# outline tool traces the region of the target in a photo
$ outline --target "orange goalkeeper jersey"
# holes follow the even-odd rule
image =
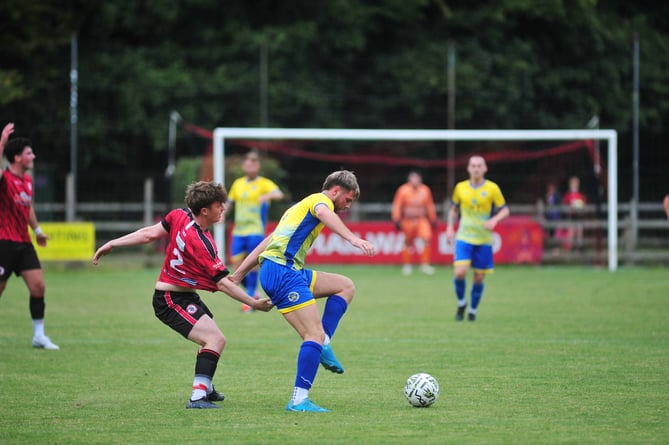
[[[416,188],[407,183],[399,187],[395,194],[392,205],[392,221],[399,221],[404,218],[426,218],[432,221],[436,221],[437,217],[431,189],[423,183]]]

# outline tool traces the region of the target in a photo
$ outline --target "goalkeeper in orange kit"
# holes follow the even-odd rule
[[[392,205],[392,219],[396,228],[404,234],[404,244],[401,254],[403,266],[402,271],[404,275],[409,275],[412,271],[411,255],[414,248],[419,252],[420,260],[420,267],[423,272],[430,275],[434,273],[434,269],[430,264],[432,231],[437,227],[437,216],[432,193],[429,187],[423,183],[422,176],[418,171],[410,171],[407,182],[399,187],[395,194]],[[421,241],[422,246],[416,246],[417,239]]]

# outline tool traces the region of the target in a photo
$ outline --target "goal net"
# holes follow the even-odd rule
[[[607,176],[600,178],[606,186],[606,194],[600,207],[606,212],[606,252],[609,271],[615,271],[618,265],[617,156],[617,134],[614,130],[413,130],[240,128],[220,127],[213,131],[213,179],[224,185],[232,180],[225,177],[224,161],[230,152],[241,145],[266,150],[274,155],[302,161],[299,169],[290,169],[290,175],[307,175],[316,163],[328,163],[331,172],[342,167],[357,171],[348,164],[371,166],[374,186],[390,193],[402,182],[395,181],[392,187],[383,182],[384,166],[401,165],[405,174],[412,168],[426,169],[437,172],[441,182],[452,175],[453,167],[461,168],[468,155],[462,156],[464,146],[477,147],[476,154],[483,154],[489,165],[491,179],[499,183],[506,195],[505,181],[500,181],[496,164],[516,162],[516,168],[504,169],[514,178],[530,175],[547,175],[536,179],[547,183],[557,178],[580,174],[575,171],[550,171],[551,168],[560,169],[560,163],[556,161],[564,154],[586,146],[592,149],[594,144],[602,148],[607,164],[601,171]],[[214,228],[214,236],[221,256],[225,258],[225,227],[217,224]],[[517,166],[532,159],[541,159],[545,167],[538,172],[531,172]],[[430,147],[430,156],[401,157],[405,153],[413,147]],[[458,156],[447,158],[447,143],[457,143]],[[480,147],[495,146],[496,150],[482,153]],[[454,178],[448,178],[449,184],[442,184],[441,188],[449,187],[448,194]],[[544,196],[543,185],[540,190],[534,189],[533,193]],[[329,149],[309,150],[315,144]],[[370,194],[361,182],[362,195]],[[310,189],[303,192],[304,196],[317,190]],[[349,152],[349,159],[342,155],[342,151]],[[515,203],[506,196],[512,209]],[[519,149],[518,145],[532,147],[528,149]],[[402,145],[403,151],[392,151]],[[371,143],[377,150],[369,150]],[[459,176],[455,181],[465,179]]]

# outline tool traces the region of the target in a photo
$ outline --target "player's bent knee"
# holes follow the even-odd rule
[[[322,330],[319,331],[311,332],[304,333],[306,334],[303,337],[303,341],[312,341],[318,343],[322,345],[324,343],[325,339],[325,332]]]
[[[353,299],[356,290],[354,282],[348,277],[343,277],[342,286],[342,290],[339,295],[343,298],[349,302]]]
[[[46,287],[44,281],[39,280],[41,281],[36,282],[28,283],[28,288],[31,295],[39,296],[43,296],[45,295]]]
[[[226,338],[221,332],[220,335],[215,335],[210,338],[206,339],[204,347],[215,351],[221,354],[226,344]]]
[[[457,279],[463,279],[466,277],[469,270],[469,264],[465,265],[456,265],[454,269],[454,277]]]

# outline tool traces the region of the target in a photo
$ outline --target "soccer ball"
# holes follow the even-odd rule
[[[404,394],[409,403],[415,407],[428,407],[435,403],[439,395],[439,385],[436,379],[428,373],[418,373],[409,377],[405,385]]]

